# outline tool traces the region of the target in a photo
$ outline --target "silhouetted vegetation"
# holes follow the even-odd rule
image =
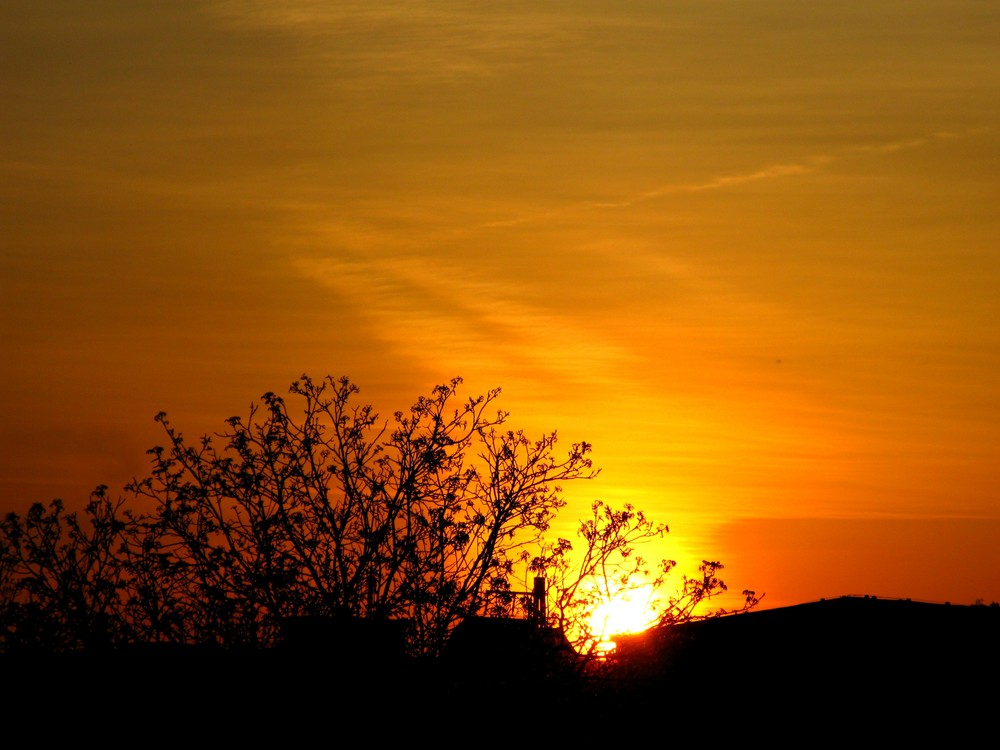
[[[706,561],[663,597],[657,626],[621,640],[616,651],[602,656],[586,623],[601,598],[641,577],[663,591],[677,564],[666,559],[651,567],[638,553],[642,544],[668,532],[629,504],[616,509],[596,500],[578,527],[577,543],[547,537],[564,503],[561,484],[595,477],[588,443],[576,443],[560,458],[555,432],[535,440],[507,427],[505,411],[489,412],[500,391],[457,402],[457,378],[384,424],[370,406],[353,404],[358,389],[346,379],[301,379],[289,389],[302,405],[295,417],[284,399],[270,392],[216,434],[189,441],[160,413],[167,444],[152,449],[150,475],[130,482],[118,498],[99,486],[81,513],[68,512],[60,499],[0,522],[0,679],[10,716],[71,738],[85,722],[112,715],[131,736],[174,730],[178,739],[189,735],[181,714],[212,713],[220,739],[312,741],[318,719],[329,732],[363,727],[383,738],[475,737],[500,723],[515,737],[611,738],[641,717],[670,720],[670,736],[696,739],[727,728],[739,737],[758,728],[854,733],[884,730],[894,738],[975,725],[974,717],[988,714],[1000,659],[1000,609],[851,599],[760,612],[752,590],[738,611],[699,612],[698,607],[726,589],[719,562]]]
[[[547,540],[552,521],[564,506],[562,483],[595,478],[589,443],[579,441],[558,457],[556,432],[534,439],[507,426],[508,413],[494,408],[500,389],[460,401],[458,377],[384,423],[370,405],[355,405],[358,388],[346,378],[316,381],[304,376],[289,387],[301,410],[294,412],[284,398],[269,392],[242,417],[229,418],[221,432],[189,440],[159,413],[167,442],[150,450],[151,473],[128,484],[119,498],[98,486],[82,513],[67,512],[62,501],[33,505],[24,517],[9,513],[0,526],[0,647],[7,653],[66,653],[155,645],[194,646],[243,651],[278,647],[296,622],[403,623],[406,654],[437,657],[457,624],[476,616],[523,618],[572,637],[575,654],[593,655],[597,640],[584,624],[609,587],[627,586],[640,573],[661,590],[677,563],[663,559],[653,572],[635,547],[668,531],[631,506],[614,509],[597,500],[579,527],[579,549],[566,539]],[[726,589],[718,562],[705,562],[696,578],[683,577],[676,593],[662,598],[662,624],[690,621],[698,605]],[[526,583],[541,578],[547,582],[542,599]],[[748,590],[745,610],[758,602]]]

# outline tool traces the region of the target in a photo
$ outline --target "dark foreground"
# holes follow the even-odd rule
[[[54,656],[5,656],[1,662],[3,737],[125,745],[225,742],[227,746],[276,744],[375,745],[400,742],[495,746],[573,740],[585,745],[696,742],[713,747],[722,744],[828,745],[833,740],[904,742],[995,743],[1000,671],[1000,607],[943,605],[852,597],[714,619],[620,641],[617,657],[601,673],[585,676],[563,666],[525,662],[500,644],[427,663],[351,651],[351,647],[275,649],[250,655],[200,649],[168,648]]]

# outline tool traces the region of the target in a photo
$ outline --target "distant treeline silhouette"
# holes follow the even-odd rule
[[[354,404],[358,388],[346,378],[315,381],[304,375],[289,388],[302,409],[293,415],[284,398],[270,392],[250,406],[249,416],[228,418],[222,431],[189,441],[159,413],[167,444],[150,449],[150,475],[129,482],[117,498],[98,486],[81,513],[67,511],[62,500],[32,505],[24,517],[11,513],[0,523],[0,651],[8,653],[68,653],[142,646],[206,646],[234,650],[269,649],[281,644],[290,624],[308,619],[404,623],[407,654],[438,655],[459,622],[478,616],[526,618],[570,636],[576,653],[594,656],[598,638],[587,626],[589,616],[613,586],[628,586],[638,573],[662,590],[676,562],[663,559],[653,571],[635,547],[668,531],[628,504],[616,510],[597,500],[577,530],[582,544],[546,538],[553,520],[564,505],[562,483],[596,477],[588,442],[576,443],[560,458],[555,431],[534,440],[506,426],[508,413],[494,409],[500,390],[459,401],[457,377],[383,423],[371,406]],[[695,577],[684,575],[675,592],[662,598],[661,624],[691,621],[698,606],[726,589],[719,562],[705,561]],[[545,597],[539,601],[528,582],[545,579]],[[745,611],[758,604],[754,591],[745,591]]]

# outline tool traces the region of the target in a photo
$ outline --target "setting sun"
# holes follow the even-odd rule
[[[613,639],[617,635],[640,632],[652,626],[657,618],[655,603],[651,598],[653,593],[651,586],[645,585],[631,588],[627,591],[618,593],[596,608],[590,620],[591,631],[599,643],[599,649],[605,651],[613,649],[615,645]]]

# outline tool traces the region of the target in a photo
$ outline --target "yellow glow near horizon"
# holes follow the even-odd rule
[[[649,628],[656,622],[658,614],[656,607],[655,592],[650,584],[642,583],[614,593],[595,609],[590,619],[589,627],[598,644],[598,650],[605,651],[614,649],[614,636],[640,632]]]

